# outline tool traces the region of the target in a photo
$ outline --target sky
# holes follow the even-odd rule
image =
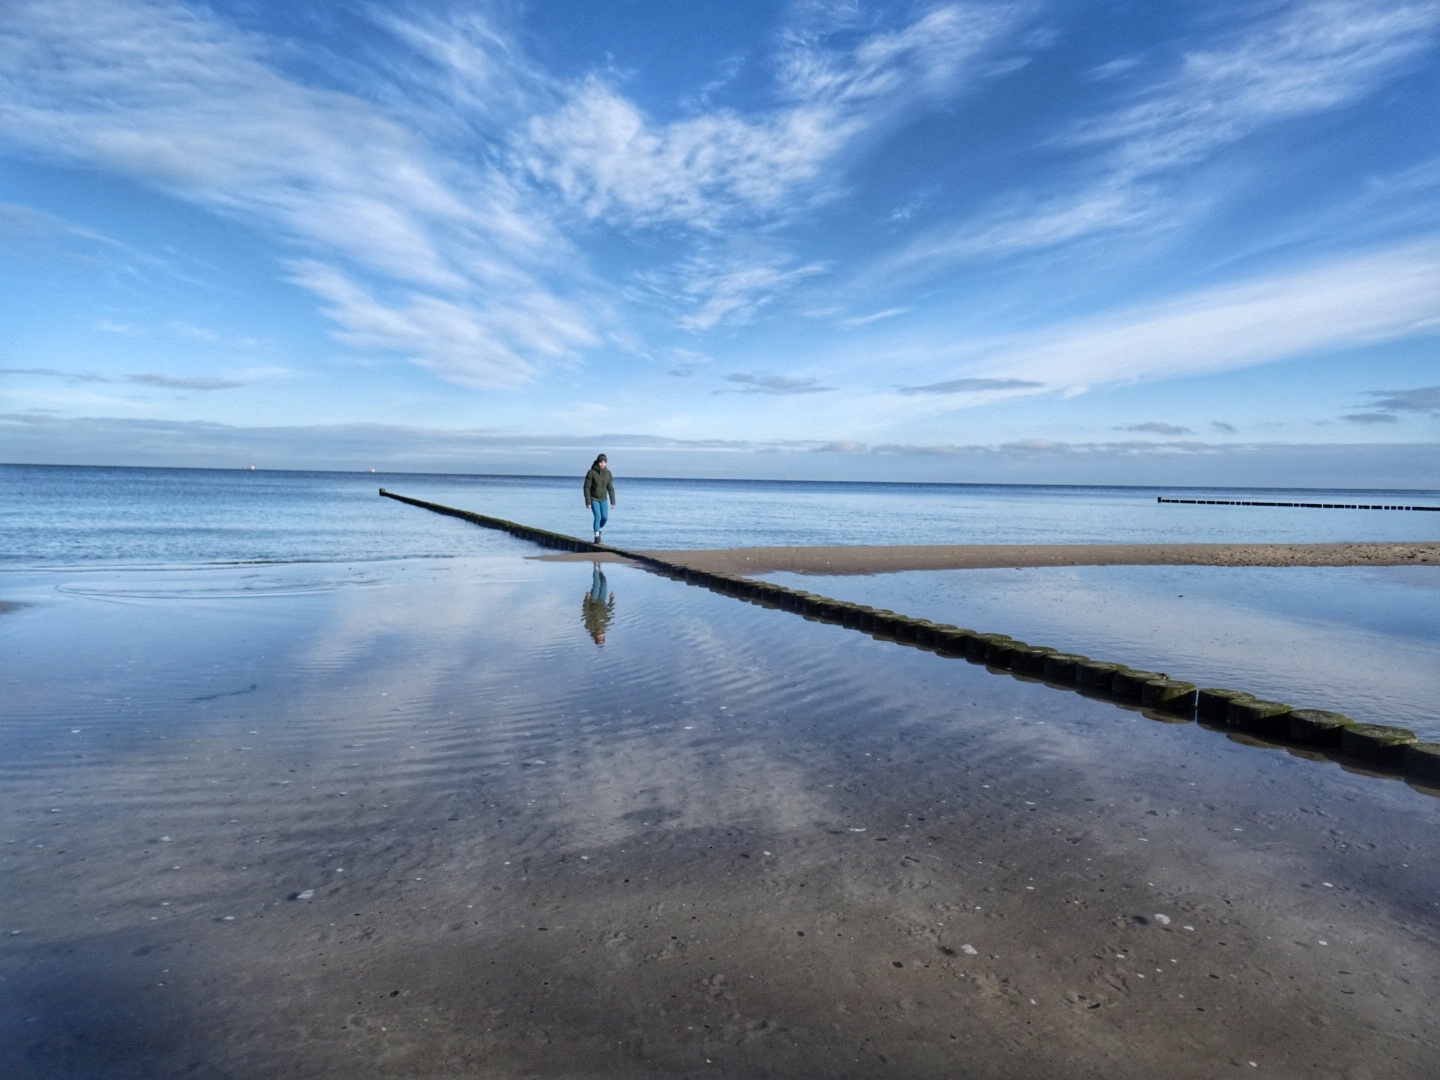
[[[1440,2],[1431,0],[976,0],[881,3],[809,0],[308,1],[6,0],[0,7],[0,462],[578,475],[603,450],[618,474],[917,481],[1440,488]]]

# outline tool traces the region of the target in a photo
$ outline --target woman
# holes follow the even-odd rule
[[[602,530],[607,522],[610,507],[616,504],[613,477],[609,470],[606,455],[599,454],[587,473],[583,485],[584,500],[586,507],[592,510],[594,526],[594,543],[601,544]]]

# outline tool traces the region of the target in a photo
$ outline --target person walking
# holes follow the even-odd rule
[[[598,455],[584,479],[583,488],[584,499],[586,507],[592,510],[594,529],[594,543],[601,544],[603,528],[607,522],[610,508],[616,505],[615,491],[612,474],[608,468],[607,456],[603,453]]]

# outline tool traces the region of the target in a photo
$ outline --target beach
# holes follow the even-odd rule
[[[1440,870],[1433,856],[1440,801],[1416,786],[1080,696],[615,565],[542,563],[503,539],[494,555],[443,564],[410,562],[342,588],[320,587],[308,569],[28,575],[9,584],[14,607],[0,621],[11,669],[0,787],[4,897],[2,1066],[6,1076],[589,1076],[810,1075],[1208,1077],[1236,1068],[1278,1076],[1424,1077],[1433,1074],[1440,989]],[[584,617],[599,574],[617,600],[601,647]]]

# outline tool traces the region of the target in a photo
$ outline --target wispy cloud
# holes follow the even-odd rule
[[[1099,65],[1086,72],[1084,77],[1090,80],[1102,82],[1119,79],[1129,74],[1141,65],[1142,59],[1137,56],[1126,56]]]
[[[1138,307],[1016,338],[991,352],[987,365],[1053,386],[1083,386],[1243,368],[1315,351],[1335,350],[1430,333],[1440,327],[1440,237],[1424,242],[1341,259],[1285,273],[1257,277],[1181,296],[1161,304]],[[1423,393],[1417,396],[1395,395],[1395,401],[1427,401]]]
[[[52,368],[31,368],[9,367],[0,369],[0,375],[47,379],[57,379],[73,384],[110,382],[110,378],[96,374],[68,372]]]
[[[747,112],[705,106],[680,120],[654,120],[601,73],[559,85],[519,54],[516,35],[493,10],[421,14],[367,8],[377,35],[366,72],[340,67],[323,86],[296,76],[283,45],[180,0],[17,0],[0,10],[0,137],[31,155],[103,169],[259,227],[292,251],[290,280],[316,295],[342,343],[361,349],[396,351],[448,379],[474,386],[514,386],[600,342],[610,333],[605,291],[566,236],[555,202],[624,228],[666,223],[709,235],[739,223],[772,225],[842,190],[847,160],[918,108],[943,101],[985,76],[981,58],[1014,36],[1028,5],[1017,3],[934,3],[894,26],[866,25],[854,18],[794,19],[772,56],[772,106]],[[820,264],[797,259],[722,265],[699,253],[667,272],[680,281],[678,326],[695,334],[747,320]]]
[[[1440,26],[1440,10],[1430,1],[1377,5],[1364,0],[1332,0],[1316,3],[1293,3],[1243,29],[1232,43],[1187,53],[1176,74],[1144,91],[1140,100],[1115,114],[1083,126],[1073,141],[1112,148],[1121,173],[1138,176],[1190,164],[1214,150],[1277,122],[1334,109],[1367,94],[1398,73],[1429,46]]]
[[[202,9],[164,0],[15,0],[0,12],[0,135],[34,155],[98,167],[260,226],[305,255],[294,280],[318,290],[345,341],[375,348],[393,347],[377,323],[403,323],[406,354],[447,376],[478,384],[509,384],[532,374],[534,363],[598,336],[585,307],[566,296],[578,281],[565,262],[568,246],[499,170],[426,138],[404,110],[395,115],[358,95],[303,84],[285,73],[273,43],[224,23]],[[361,277],[383,286],[364,303],[338,302],[336,282]],[[532,331],[529,318],[556,318],[555,332]],[[408,42],[441,46],[416,28]],[[468,360],[455,351],[457,335],[473,349]],[[438,315],[434,324],[415,316],[419,311]]]
[[[873,453],[948,457],[998,455],[1033,458],[1038,457],[1138,456],[1169,455],[1179,456],[1206,455],[1230,452],[1232,447],[1195,440],[1158,442],[1143,440],[1079,443],[1041,438],[1031,438],[1000,444],[882,444],[871,447]]]
[[[841,325],[848,329],[857,329],[864,326],[902,316],[908,312],[910,308],[902,307],[893,307],[867,315],[850,317],[842,320]]]
[[[1013,34],[1025,7],[1019,4],[950,3],[934,5],[903,27],[868,31],[830,9],[822,19],[803,19],[789,29],[776,59],[780,105],[750,116],[723,108],[668,122],[655,121],[598,74],[573,87],[558,110],[531,119],[522,156],[532,175],[549,184],[585,215],[632,226],[675,221],[693,229],[712,230],[732,222],[792,213],[797,198],[802,205],[833,192],[838,177],[831,166],[846,153],[879,135],[920,102],[941,100],[978,75],[976,61]],[[834,42],[846,38],[856,42],[843,48]]]
[[[715,393],[743,393],[747,394],[788,395],[810,394],[830,391],[834,388],[821,385],[819,379],[778,376],[772,375],[767,376],[735,373],[724,376],[726,380],[744,386],[739,390],[720,390]]]
[[[1049,248],[1115,230],[1177,227],[1186,215],[1177,195],[1163,181],[1177,170],[1191,166],[1263,129],[1347,106],[1399,76],[1433,44],[1440,31],[1440,8],[1429,0],[1378,5],[1361,0],[1269,5],[1259,17],[1231,32],[1230,40],[1184,54],[1176,69],[1137,88],[1128,102],[1108,113],[1085,121],[1057,141],[1057,148],[1081,154],[1068,190],[1017,191],[960,223],[934,229],[911,242],[885,265],[887,270]],[[1129,71],[1135,64],[1128,58],[1096,70],[1109,76]]]
[[[960,378],[942,382],[902,387],[898,388],[898,393],[905,395],[944,395],[968,393],[972,394],[1034,389],[1040,388],[1045,384],[1031,380],[1004,378]]]
[[[99,332],[121,337],[139,337],[145,332],[133,324],[120,322],[109,319],[101,319],[95,325],[95,329]]]
[[[1103,232],[1141,227],[1149,224],[1164,223],[1166,211],[1155,194],[1139,190],[1135,185],[1108,180],[1071,193],[1037,198],[1028,192],[1009,196],[976,217],[963,222],[928,230],[885,259],[875,276],[884,277],[898,273],[939,268],[958,261],[1009,255],[1058,246]]]
[[[762,253],[730,256],[697,255],[684,261],[663,277],[670,280],[668,285],[660,281],[661,275],[653,275],[659,292],[667,295],[667,303],[686,312],[678,318],[679,328],[696,333],[707,331],[722,323],[735,325],[749,322],[763,309],[800,282],[824,273],[826,268],[820,263],[793,265],[782,255]]]
[[[129,383],[133,386],[152,386],[167,390],[237,390],[249,384],[245,379],[221,379],[215,376],[185,376],[147,372],[114,376],[84,372],[67,372],[51,367],[0,367],[0,373],[37,379],[54,379],[77,386],[98,383],[112,384]]]
[[[0,368],[0,374],[7,375],[60,380],[73,385],[126,383],[172,389],[210,391],[240,388],[248,384],[244,380],[206,376],[179,376],[156,373],[138,373],[115,377],[93,373],[69,372],[52,368]]]
[[[1371,391],[1370,396],[1374,398],[1373,406],[1378,409],[1406,411],[1440,414],[1440,386],[1431,386],[1398,391]]]
[[[1166,436],[1178,436],[1194,434],[1193,430],[1187,427],[1160,422],[1146,422],[1137,424],[1118,427],[1114,430],[1143,434],[1152,434]]]
[[[456,383],[484,388],[519,385],[538,371],[531,358],[563,357],[575,346],[594,344],[598,339],[590,321],[568,304],[541,290],[513,294],[505,308],[477,307],[460,300],[416,292],[397,300],[383,301],[355,277],[321,261],[299,261],[292,266],[292,279],[323,300],[325,312],[339,325],[338,339],[359,349],[394,351]]]
[[[238,380],[209,377],[183,377],[149,373],[128,375],[125,381],[132,383],[170,389],[213,391],[243,387],[245,383]]]
[[[659,126],[653,125],[637,106],[595,77],[582,84],[558,112],[531,120],[525,161],[534,176],[556,187],[561,195],[588,216],[644,225],[675,220],[692,228],[712,229],[737,216],[772,213],[781,208],[797,188],[815,181],[822,163],[836,154],[855,134],[854,127],[832,125],[806,111],[794,110],[758,121],[732,113],[711,114]]]
[[[1362,425],[1393,424],[1399,421],[1393,413],[1377,412],[1369,413],[1362,413],[1348,414],[1342,418],[1349,422]]]
[[[194,283],[195,279],[173,252],[155,253],[144,251],[101,232],[36,209],[0,201],[0,247],[7,255],[34,254],[74,265],[118,267],[129,281],[142,282],[163,278],[171,283],[178,281]],[[0,146],[4,145],[6,126],[6,94],[10,92],[4,70],[0,68]],[[0,8],[0,58],[5,55],[4,10]],[[103,322],[98,328],[108,329]]]

